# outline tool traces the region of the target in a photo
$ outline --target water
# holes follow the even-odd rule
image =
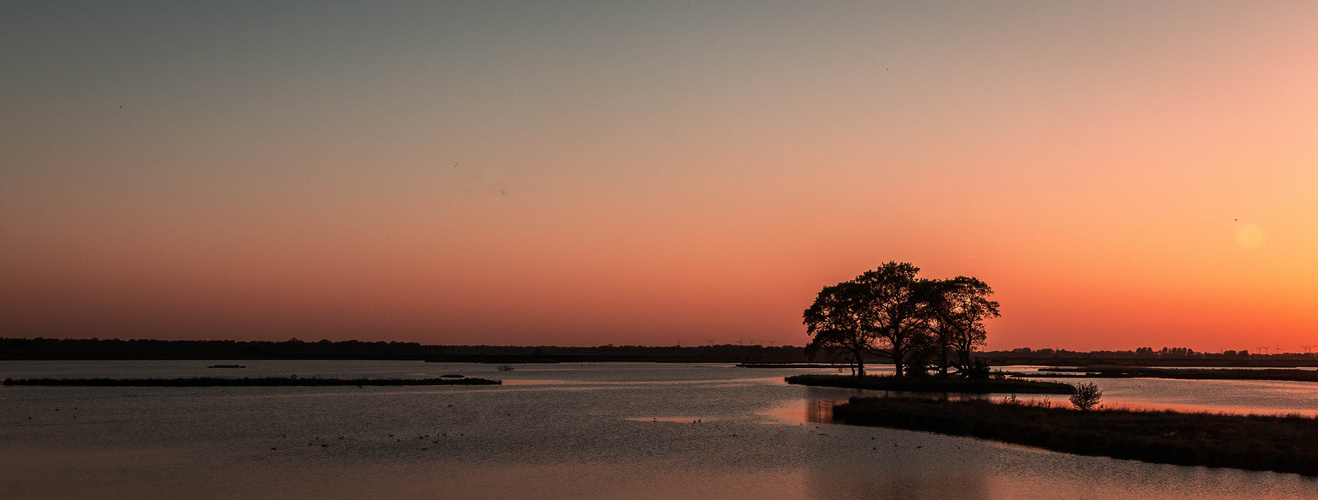
[[[223,376],[431,377],[452,373],[506,380],[504,386],[466,387],[0,388],[0,498],[676,498],[1197,498],[1309,498],[1318,482],[1294,475],[1163,465],[1061,454],[966,438],[823,423],[833,402],[861,392],[785,385],[781,377],[810,370],[736,368],[728,365],[610,364],[517,365],[516,371],[500,372],[493,365],[363,361],[245,361],[246,369],[206,369],[206,361],[116,362],[0,362],[0,377],[134,377]],[[1218,382],[1133,379],[1099,379],[1114,401],[1216,408],[1278,411],[1318,407],[1317,385],[1262,382],[1237,383],[1226,393]]]

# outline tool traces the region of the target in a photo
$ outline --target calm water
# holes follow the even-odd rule
[[[507,385],[489,387],[243,388],[0,388],[0,498],[933,498],[1312,498],[1318,482],[1294,475],[1161,465],[1053,453],[965,438],[819,423],[833,403],[858,392],[785,385],[781,377],[804,370],[739,369],[728,365],[608,364],[519,365],[514,372],[498,372],[493,365],[360,361],[247,361],[241,370],[206,369],[207,361],[161,362],[0,362],[0,377],[142,377],[215,376],[428,377],[451,373],[503,379]],[[1108,403],[1243,412],[1313,412],[1318,406],[1318,384],[1298,383],[1100,379]]]

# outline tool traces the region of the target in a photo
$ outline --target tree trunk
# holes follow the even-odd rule
[[[864,352],[853,352],[853,355],[857,369],[856,372],[858,378],[864,378],[865,374],[864,369],[864,358],[863,360]]]
[[[941,351],[940,370],[940,375],[946,377],[948,373],[949,362],[948,353],[949,348],[945,345],[946,344],[942,345],[940,351]]]

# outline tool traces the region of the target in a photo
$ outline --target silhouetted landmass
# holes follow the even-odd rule
[[[772,346],[730,344],[691,346],[602,346],[580,347],[544,346],[428,345],[413,342],[315,341],[238,341],[220,340],[192,341],[96,339],[0,338],[0,360],[231,360],[298,359],[426,360],[435,361],[496,363],[629,361],[633,362],[796,363],[839,361],[842,353],[825,350],[809,358],[801,346]],[[1022,348],[1013,350],[975,353],[975,357],[996,366],[1012,364],[1058,366],[1116,365],[1131,366],[1266,366],[1279,367],[1318,366],[1318,354],[1255,354],[1244,351],[1226,351],[1222,353],[1200,353],[1182,348],[1155,350],[1075,352],[1063,350]],[[883,363],[882,356],[865,356],[866,363]]]
[[[1253,353],[1246,350],[1228,350],[1217,353],[1197,352],[1189,348],[1177,347],[1158,350],[1148,348],[1120,351],[1072,351],[1061,349],[1042,349],[1020,348],[1007,351],[992,351],[977,353],[976,357],[994,366],[1015,365],[1076,366],[1104,365],[1113,366],[1212,367],[1318,367],[1318,353],[1287,353],[1265,354]]]
[[[413,360],[509,364],[514,363],[599,362],[619,361],[628,362],[738,363],[743,362],[808,362],[801,346],[722,345],[684,346],[617,346],[611,345],[587,347],[533,346],[481,346],[429,345],[407,342],[318,341],[307,342],[294,339],[286,341],[183,341],[96,339],[0,338],[0,360],[232,360],[299,359],[337,360],[352,359],[381,360]]]
[[[1318,441],[1318,423],[1313,418],[1298,416],[1241,416],[1163,411],[1102,410],[1081,411],[1042,404],[1007,404],[976,400],[934,400],[914,398],[852,398],[849,403],[834,407],[833,420],[849,424],[887,427],[973,437],[1037,447],[1060,452],[1180,465],[1222,467],[1295,473],[1318,477],[1318,449],[1310,444]]]
[[[30,339],[0,338],[0,359],[13,360],[190,360],[318,359],[422,359],[432,351],[417,343],[395,342],[328,341],[306,342],[295,339],[281,342],[261,341],[190,341],[95,339],[58,339],[40,338]]]
[[[957,377],[938,377],[934,376],[916,377],[872,376],[858,377],[850,375],[835,375],[803,374],[785,378],[788,383],[793,384],[891,391],[984,394],[995,393],[1040,394],[1070,394],[1075,391],[1073,386],[1063,383],[1008,379],[964,379]]]
[[[444,346],[444,352],[424,357],[427,362],[457,362],[506,364],[537,363],[647,362],[678,363],[804,362],[809,360],[800,346],[726,345],[686,346],[622,346],[568,347],[546,346],[524,347],[484,346]]]
[[[141,387],[204,387],[227,386],[416,386],[447,385],[501,385],[502,381],[477,378],[378,379],[344,379],[322,378],[272,377],[256,378],[231,378],[199,377],[197,378],[135,378],[123,379],[101,378],[69,378],[5,379],[2,385],[11,386],[95,386],[118,387],[122,386]]]
[[[1318,371],[1297,369],[1193,369],[1145,368],[1103,366],[1091,366],[1093,367],[1044,369],[1036,373],[1015,374],[1016,376],[1045,377],[1070,376],[1096,378],[1152,378],[1185,379],[1246,380],[1261,380],[1318,382]]]
[[[849,369],[852,365],[836,363],[784,363],[762,362],[746,362],[744,363],[739,363],[735,366],[745,368],[809,368],[832,369]]]

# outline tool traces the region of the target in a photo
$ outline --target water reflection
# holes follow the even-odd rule
[[[873,461],[860,464],[845,464],[840,467],[812,467],[806,475],[806,489],[814,499],[871,499],[875,498],[944,500],[951,499],[990,499],[988,482],[983,474],[972,471],[923,470],[919,467],[905,466],[910,462],[899,456],[883,456]]]
[[[811,437],[803,442],[812,449],[807,454],[834,457],[832,460],[810,462],[805,475],[805,487],[812,499],[860,499],[881,498],[924,499],[985,499],[991,497],[982,460],[993,455],[964,454],[959,438],[878,428],[847,427],[833,424],[833,406],[845,403],[853,396],[881,396],[885,391],[866,391],[820,388],[810,388],[804,397],[771,412],[776,417],[803,425]]]
[[[847,399],[810,399],[805,402],[804,415],[804,421],[812,423],[833,423],[833,407],[847,402]]]
[[[1050,402],[1050,404],[1064,404],[1065,397],[1043,395],[1022,397],[1002,394],[942,393],[931,393],[896,391],[881,391],[808,387],[805,393],[805,397],[791,401],[779,407],[770,410],[768,414],[782,420],[801,423],[833,423],[833,407],[848,402],[851,397],[912,397],[945,400],[982,400],[1001,401],[1015,396],[1019,402]]]

